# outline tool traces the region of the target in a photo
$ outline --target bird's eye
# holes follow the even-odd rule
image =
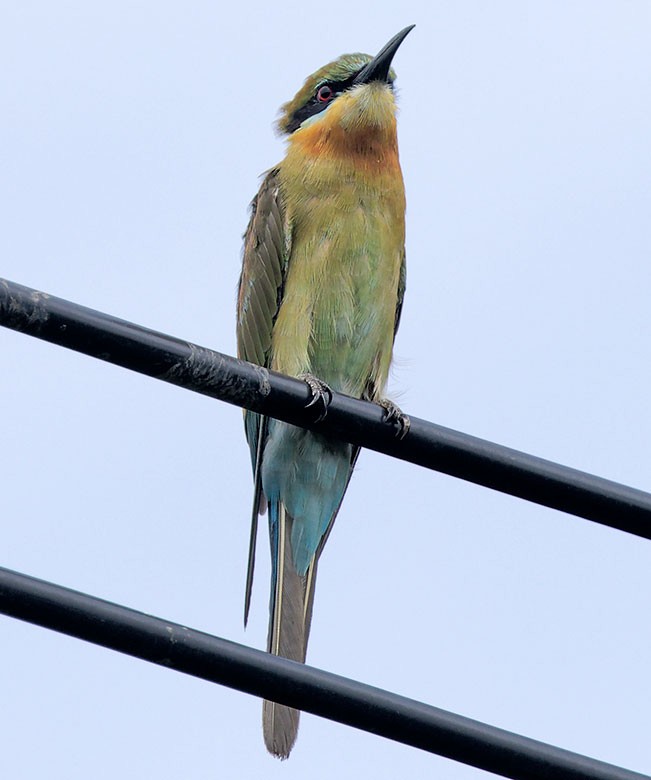
[[[318,102],[325,103],[331,100],[334,95],[333,91],[331,87],[327,85],[322,85],[318,90],[316,96]]]

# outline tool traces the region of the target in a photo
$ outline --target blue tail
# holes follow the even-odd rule
[[[270,420],[261,465],[262,488],[268,502],[270,540],[272,563],[268,652],[304,663],[311,620],[318,559],[323,543],[334,521],[351,475],[354,458],[352,445],[331,440],[284,423]],[[265,702],[263,710],[263,728],[266,745],[270,752],[282,758],[288,756],[296,738],[299,716],[298,711],[272,702]]]

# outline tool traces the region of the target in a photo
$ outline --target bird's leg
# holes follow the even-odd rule
[[[395,423],[398,428],[396,435],[397,438],[402,439],[406,436],[410,428],[410,419],[392,400],[384,398],[376,402],[385,410],[385,421],[389,423]]]
[[[304,381],[308,386],[312,394],[312,400],[307,404],[306,409],[316,405],[319,413],[314,422],[318,422],[322,420],[326,417],[329,405],[332,400],[332,389],[324,382],[310,373],[303,373],[297,377]]]

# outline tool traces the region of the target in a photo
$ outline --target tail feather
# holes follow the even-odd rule
[[[255,558],[258,524],[258,515],[263,514],[266,509],[266,504],[261,482],[261,464],[268,423],[268,418],[248,413],[251,419],[246,418],[248,424],[251,428],[251,441],[255,441],[253,436],[257,437],[254,464],[254,494],[251,521],[251,525],[245,594],[244,615],[244,626],[247,626],[251,600],[253,579],[255,566]]]
[[[285,507],[279,502],[275,543],[275,563],[273,575],[268,643],[268,652],[302,663],[305,659],[311,621],[317,563],[315,556],[304,576],[298,574],[294,565],[290,542],[292,519],[286,512]],[[300,714],[298,710],[270,701],[265,701],[263,707],[263,729],[265,744],[270,753],[282,759],[288,757],[296,739]]]

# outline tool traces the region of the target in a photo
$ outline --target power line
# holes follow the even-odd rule
[[[349,679],[291,661],[16,572],[0,567],[0,611],[10,616],[115,650],[180,672],[291,706],[430,752],[516,780],[651,780],[647,776],[580,755]]]
[[[408,435],[400,441],[393,427],[384,422],[384,411],[376,405],[335,393],[325,419],[315,424],[313,411],[305,408],[311,396],[305,383],[188,342],[40,292],[0,278],[0,324],[4,326],[220,400],[321,432],[434,470],[649,539],[651,535],[651,494],[413,417]]]

